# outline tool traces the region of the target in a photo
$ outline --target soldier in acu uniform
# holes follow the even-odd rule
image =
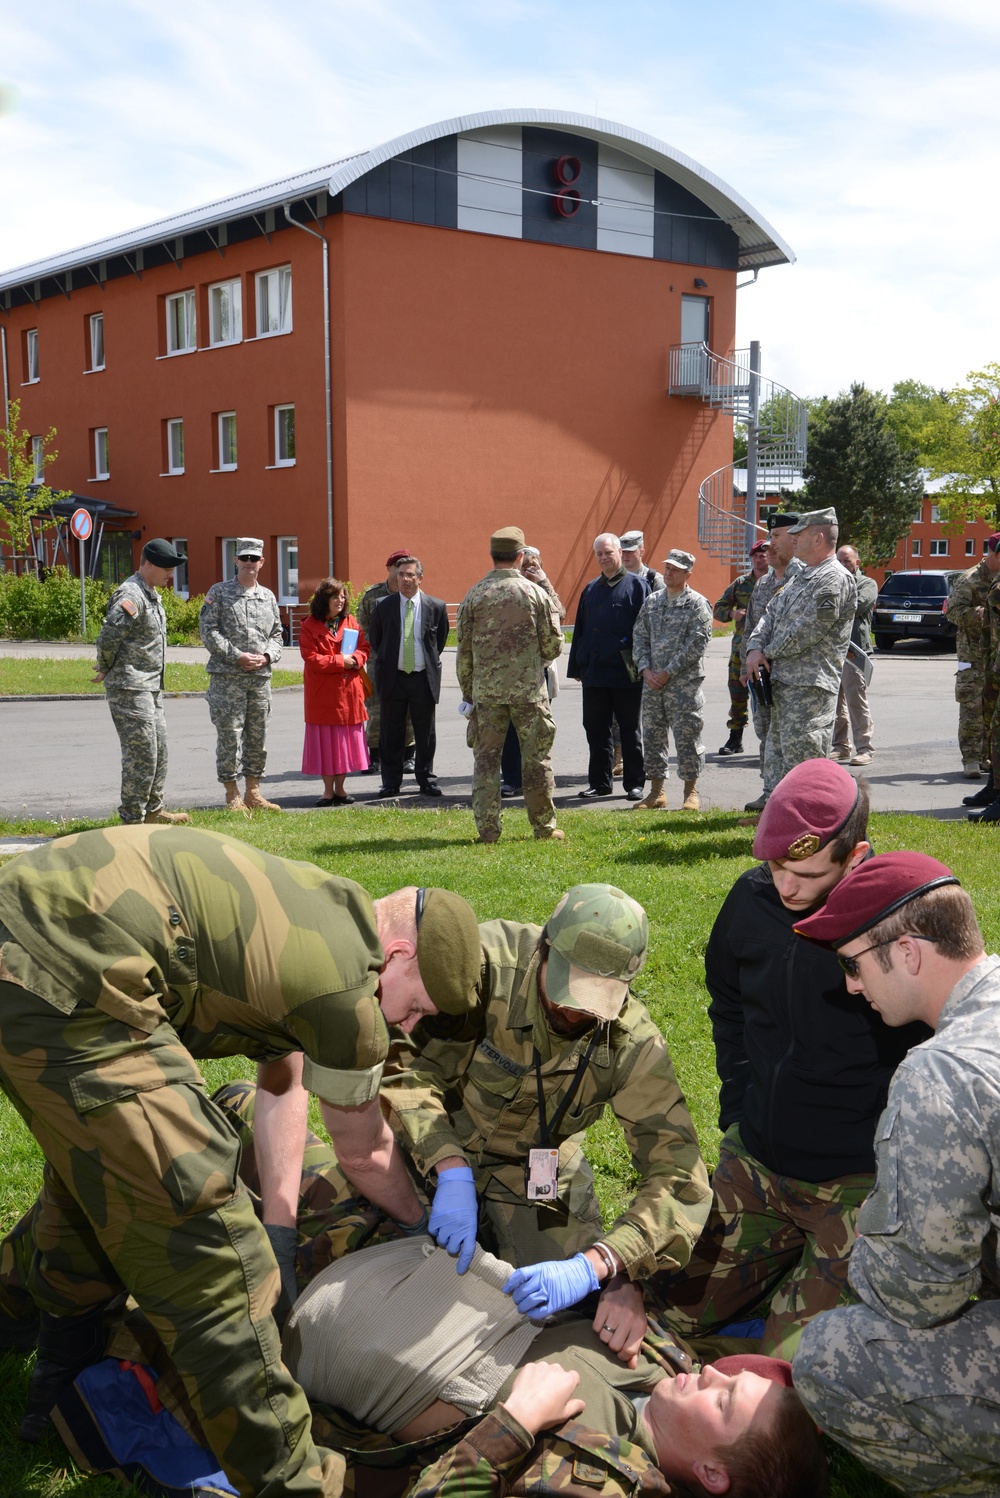
[[[742,680],[749,680],[746,660],[749,638],[764,615],[769,603],[782,588],[804,565],[794,557],[795,538],[789,533],[799,519],[799,515],[792,512],[776,512],[769,516],[767,550],[769,569],[754,587],[749,600],[740,647],[740,667]],[[759,692],[755,691],[753,713],[754,728],[759,742],[759,770],[761,777],[765,777],[766,744],[771,721],[771,708]],[[761,796],[744,804],[747,811],[762,811],[772,787],[767,787]]]
[[[658,1266],[685,1265],[708,1212],[710,1189],[692,1123],[661,1034],[645,1007],[628,992],[645,959],[648,931],[645,911],[621,891],[606,885],[580,885],[563,897],[545,927],[496,921],[480,925],[483,965],[474,1020],[460,1035],[437,1035],[426,1025],[389,1060],[381,1096],[396,1130],[423,1175],[438,1178],[429,1231],[460,1256],[460,1271],[472,1260],[481,1205],[483,1241],[504,1258],[552,1282],[546,1293],[552,1304],[570,1305],[604,1281],[599,1318],[605,1343],[617,1352],[643,1317],[636,1281]],[[606,1235],[579,1137],[609,1103],[622,1126],[639,1180],[633,1200]],[[584,1277],[567,1286],[555,1283],[574,1271]],[[590,1276],[575,1259],[560,1258],[581,1251]]]
[[[764,549],[766,544],[762,539],[754,543],[750,550],[750,569],[730,583],[713,607],[713,618],[722,624],[733,622],[734,626],[728,668],[728,688],[731,706],[727,721],[728,739],[718,752],[722,757],[743,753],[743,734],[747,724],[748,712],[748,689],[741,673],[741,648],[749,600],[758,580],[767,573],[768,563]]]
[[[877,1179],[859,1214],[849,1280],[860,1303],[837,1308],[807,1327],[794,1361],[795,1386],[823,1429],[891,1483],[909,1493],[991,1498],[1000,1490],[1000,1258],[996,1239],[1000,1213],[1000,957],[986,955],[971,902],[948,867],[921,853],[900,852],[876,856],[836,889],[820,912],[796,923],[798,935],[836,950],[856,1002],[869,1004],[892,1029],[920,1020],[935,1032],[899,1062],[876,1134]]]
[[[306,1136],[306,1088],[317,1096],[340,1162],[359,1191],[404,1225],[427,1222],[377,1100],[391,1022],[411,1030],[420,1015],[467,1011],[481,964],[478,927],[466,902],[444,890],[401,890],[374,903],[357,884],[204,831],[120,828],[66,837],[15,859],[0,872],[0,1086],[28,1124],[46,1157],[43,1191],[32,1219],[37,1246],[27,1287],[40,1309],[39,1350],[21,1434],[37,1441],[63,1388],[104,1350],[104,1307],[125,1287],[158,1333],[179,1372],[213,1452],[242,1495],[338,1495],[343,1464],[312,1444],[306,1399],[282,1366],[273,1309],[280,1289],[294,1300],[295,1216]],[[259,1060],[256,1139],[264,1228],[238,1180],[238,1135],[206,1095],[194,1058],[240,1054]]]
[[[214,585],[207,594],[199,619],[200,638],[209,652],[209,709],[217,734],[217,774],[226,791],[226,807],[232,810],[280,810],[276,803],[267,800],[258,789],[266,763],[266,731],[271,708],[271,673],[282,652],[282,629],[276,596],[256,580],[263,565],[263,542],[257,538],[240,537],[236,544],[237,577]],[[245,794],[241,797],[237,776],[240,761],[245,779]]]
[[[633,637],[633,660],[643,679],[642,722],[645,776],[651,780],[650,790],[636,808],[661,809],[667,805],[664,787],[668,772],[668,732],[673,730],[678,772],[684,784],[683,810],[697,810],[700,804],[696,785],[704,765],[704,748],[701,738],[704,722],[704,653],[711,638],[712,612],[707,600],[687,585],[696,558],[689,552],[674,549],[664,561],[665,590],[648,596],[635,623]]]
[[[523,794],[535,838],[562,840],[563,834],[556,826],[551,752],[555,731],[544,679],[544,666],[561,654],[563,638],[555,605],[539,585],[529,580],[520,570],[525,544],[523,532],[515,526],[498,530],[489,540],[493,569],[467,593],[459,607],[457,622],[457,676],[465,701],[474,704],[468,732],[474,755],[472,807],[481,843],[496,843],[501,833],[500,766],[505,737],[512,723],[521,745]]]
[[[165,539],[156,539],[145,543],[138,570],[113,593],[96,644],[95,682],[102,682],[122,750],[122,782],[119,814],[123,823],[187,823],[188,814],[164,812],[162,802],[167,770],[167,743],[163,699],[166,635],[166,618],[157,590],[169,584],[174,569],[186,560]]]
[[[966,571],[956,580],[948,598],[947,617],[956,627],[956,653],[958,665],[955,684],[955,696],[959,706],[958,742],[965,779],[978,779],[984,766],[988,763],[983,716],[983,693],[985,673],[982,651],[986,603],[988,595],[1000,572],[1000,532],[988,538],[986,552],[980,562]]]

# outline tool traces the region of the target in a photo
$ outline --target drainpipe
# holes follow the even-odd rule
[[[6,326],[0,326],[0,361],[2,361],[3,381],[4,423],[5,428],[9,423],[9,388]]]
[[[295,220],[290,213],[290,202],[283,204],[284,216],[289,224],[318,239],[322,242],[323,262],[324,349],[325,389],[326,400],[325,409],[326,443],[328,559],[328,575],[334,576],[333,481],[333,471],[331,361],[329,261],[329,243],[324,235]]]

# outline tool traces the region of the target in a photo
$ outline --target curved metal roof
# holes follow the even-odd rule
[[[453,134],[461,134],[491,126],[532,125],[567,130],[620,149],[667,175],[689,190],[730,225],[740,240],[739,267],[756,268],[795,261],[794,252],[761,215],[720,177],[662,141],[621,124],[576,113],[537,109],[490,111],[447,119],[395,138],[377,146],[305,172],[295,174],[140,227],[0,273],[0,290],[81,266],[274,207],[326,189],[333,195],[378,165],[418,145]]]

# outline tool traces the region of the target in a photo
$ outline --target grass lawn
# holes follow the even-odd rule
[[[353,808],[333,813],[322,811],[238,820],[222,812],[194,813],[194,824],[250,841],[267,852],[309,860],[359,881],[376,897],[407,883],[445,885],[466,896],[482,920],[498,916],[542,923],[570,883],[597,881],[617,884],[647,907],[651,928],[650,956],[633,989],[644,1000],[669,1041],[677,1073],[688,1100],[706,1160],[718,1158],[717,1083],[703,978],[703,952],[715,914],[736,876],[752,864],[752,829],[739,826],[736,814],[634,816],[607,812],[570,812],[559,818],[568,836],[565,844],[534,842],[525,813],[505,811],[505,837],[497,846],[476,846],[469,812]],[[877,815],[871,821],[876,851],[918,847],[953,867],[976,904],[989,951],[1000,943],[1000,896],[992,872],[995,853],[990,830],[920,817]],[[29,1366],[26,1359],[0,1357],[0,1493],[44,1496],[84,1492],[97,1498],[121,1491],[114,1484],[77,1474],[56,1437],[37,1450],[20,1446],[15,1436]],[[0,1097],[0,1229],[6,1230],[32,1201],[39,1183],[40,1157],[22,1122]],[[603,1209],[610,1220],[630,1194],[632,1167],[613,1118],[591,1129],[587,1142]],[[839,1452],[835,1458],[835,1493],[840,1498],[882,1498],[891,1491]],[[0,823],[0,835],[78,831],[101,823]],[[203,1066],[210,1087],[232,1075],[252,1075],[250,1063],[225,1061]]]
[[[104,694],[104,684],[92,682],[94,668],[92,660],[47,658],[27,659],[0,658],[0,697],[35,694]],[[165,685],[168,692],[204,692],[208,686],[208,673],[202,664],[167,662],[165,673]],[[272,673],[271,682],[273,687],[302,686],[303,672],[279,669]]]

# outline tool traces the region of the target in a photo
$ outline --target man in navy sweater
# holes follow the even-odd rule
[[[612,720],[617,719],[621,736],[624,789],[629,800],[641,800],[645,775],[639,726],[643,683],[631,660],[634,622],[650,590],[646,580],[624,569],[620,539],[612,533],[602,533],[594,542],[594,554],[602,574],[585,586],[578,605],[566,675],[582,681],[583,723],[589,746],[588,789],[578,793],[584,800],[612,795]]]

